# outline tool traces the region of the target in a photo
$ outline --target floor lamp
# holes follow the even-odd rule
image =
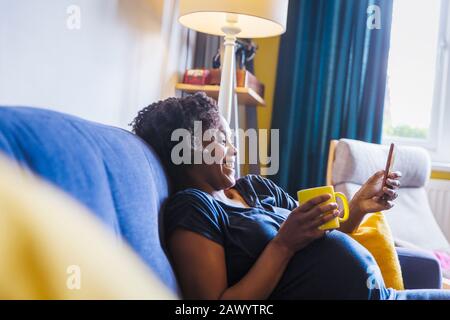
[[[256,38],[276,36],[285,32],[288,7],[288,0],[180,0],[179,5],[179,22],[185,26],[196,31],[214,35],[224,36],[224,55],[222,61],[222,66],[220,87],[218,101],[218,105],[221,113],[230,124],[233,107],[233,101],[235,98],[235,80],[236,76],[235,61],[235,52],[236,38]],[[238,116],[235,104],[234,117],[236,124]],[[236,142],[239,142],[238,130],[236,133]],[[238,129],[237,125],[234,129]]]

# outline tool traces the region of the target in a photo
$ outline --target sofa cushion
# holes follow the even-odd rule
[[[357,229],[349,235],[362,245],[372,254],[380,268],[386,287],[398,290],[404,290],[404,286],[402,276],[401,269],[396,250],[395,249],[393,236],[390,228],[383,213],[381,212],[375,212],[367,215]]]
[[[126,240],[168,287],[175,291],[177,290],[176,278],[163,249],[160,238],[160,217],[161,207],[168,195],[168,183],[162,167],[158,159],[148,146],[136,136],[125,130],[96,123],[53,111],[26,107],[0,107],[0,150],[26,168],[30,169],[38,175],[62,189],[85,205],[99,218],[121,239]]]

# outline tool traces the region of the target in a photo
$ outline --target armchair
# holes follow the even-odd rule
[[[393,170],[399,170],[403,173],[402,188],[398,191],[399,195],[395,205],[386,216],[396,242],[413,244],[407,248],[398,248],[399,259],[404,277],[405,287],[409,289],[418,288],[440,288],[442,284],[442,274],[437,260],[430,250],[448,250],[450,245],[437,224],[429,205],[425,187],[430,175],[430,160],[428,155],[423,149],[415,147],[396,147],[396,157]],[[351,198],[365,181],[375,172],[384,168],[389,147],[360,141],[347,139],[331,140],[327,170],[327,184],[334,186],[336,190],[344,193],[347,197]]]

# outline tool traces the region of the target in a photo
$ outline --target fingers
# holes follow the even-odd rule
[[[395,191],[400,188],[401,184],[399,180],[401,178],[402,174],[399,170],[394,172],[390,172],[388,176],[388,179],[386,179],[386,186],[383,187],[382,190],[384,194],[381,198],[381,200],[386,201],[390,201],[394,200],[398,197],[398,193]],[[384,204],[386,208],[391,208],[392,206],[388,204]]]
[[[331,198],[331,195],[329,194],[325,194],[317,197],[313,198],[310,200],[301,205],[297,208],[300,211],[305,212],[310,210],[317,205],[327,201]]]
[[[394,207],[394,202],[393,204],[392,200],[388,200],[381,197],[375,196],[377,197],[373,197],[373,200],[377,202],[380,206],[380,208],[377,208],[377,212],[379,210],[388,210]]]
[[[315,229],[339,216],[339,212],[338,210],[334,210],[332,214],[323,215],[319,217],[312,221],[311,226],[311,227]]]
[[[393,171],[388,174],[388,178],[387,180],[391,179],[393,180],[397,180],[401,178],[402,177],[402,173],[399,171]],[[370,180],[372,182],[377,180],[384,176],[385,170],[381,170],[379,171],[378,171],[369,178],[369,182]]]
[[[390,172],[388,176],[388,178],[394,179],[398,179],[402,177],[402,173],[400,171],[396,171],[394,172]]]
[[[392,183],[394,184],[394,187],[397,182],[399,183],[398,178],[399,180],[402,176],[402,173],[399,171],[393,171],[395,172],[391,172],[388,174],[388,178],[387,181],[397,181]],[[381,170],[377,172],[369,178],[368,182],[373,182],[378,180],[383,177],[385,172],[384,170]]]
[[[395,189],[396,189],[400,188],[401,184],[399,180],[393,179],[389,179],[389,177],[386,181],[386,185],[387,185]]]
[[[387,200],[391,201],[395,200],[398,196],[398,194],[395,190],[385,187],[383,187],[383,195],[381,197],[382,200]]]
[[[312,231],[312,235],[314,239],[317,239],[323,237],[326,233],[326,231],[325,230],[321,230],[316,228]]]
[[[305,221],[315,220],[316,218],[321,216],[325,213],[336,210],[338,207],[337,203],[333,202],[321,206],[319,205],[318,205],[308,212],[304,214],[303,219]]]
[[[402,176],[402,174],[400,171],[396,171],[394,172],[390,172],[388,176],[388,179],[386,179],[386,185],[391,188],[393,189],[397,189],[400,188],[401,184],[399,180]]]
[[[383,187],[382,190],[385,196],[390,197],[388,198],[392,198],[396,196],[397,194],[398,193],[394,190],[386,187]]]
[[[383,210],[388,210],[392,208],[393,206],[394,208],[394,203],[392,201],[386,200],[385,201],[384,205],[385,209]]]

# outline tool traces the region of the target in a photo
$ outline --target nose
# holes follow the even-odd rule
[[[237,150],[233,143],[229,143],[228,154],[233,156],[237,156],[238,151]]]

